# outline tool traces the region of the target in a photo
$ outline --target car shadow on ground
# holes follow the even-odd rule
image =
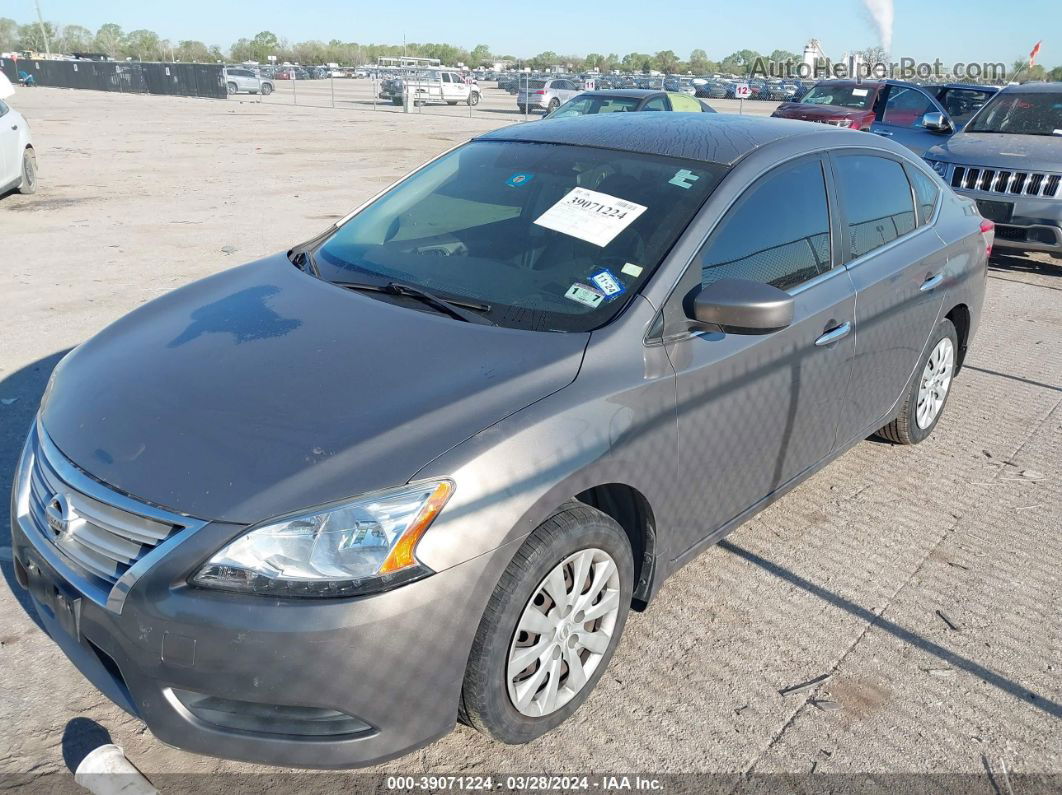
[[[50,355],[0,379],[0,495],[10,495],[18,459],[50,375],[56,365],[69,351],[65,350]],[[11,548],[11,537],[10,512],[7,508],[8,500],[0,501],[5,506],[0,519],[0,569],[9,589],[29,616],[40,625],[28,593],[16,583]]]
[[[1027,274],[1058,278],[1062,278],[1062,259],[1055,259],[1048,257],[1044,259],[1035,259],[1018,253],[1006,253],[1000,250],[995,250],[989,262],[989,271],[996,273]]]

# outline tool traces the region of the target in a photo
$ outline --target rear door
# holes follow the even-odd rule
[[[886,93],[878,107],[876,118],[871,127],[871,132],[889,138],[921,155],[928,149],[946,139],[948,134],[931,131],[925,128],[923,121],[925,114],[939,112],[948,118],[948,114],[940,104],[921,89],[911,86],[888,85],[884,89]]]
[[[850,277],[834,252],[839,225],[828,198],[825,163],[818,155],[800,158],[772,169],[746,188],[716,226],[665,309],[665,345],[677,375],[680,478],[676,486],[676,504],[684,507],[678,552],[689,549],[833,451],[837,421],[848,382],[854,347],[855,294]],[[795,297],[795,318],[788,328],[768,334],[752,335],[686,329],[682,307],[698,287],[728,277],[773,284]]]
[[[17,116],[4,101],[0,99],[0,189],[7,185],[18,177],[21,166],[21,158],[22,154],[19,147],[20,121]]]
[[[841,444],[881,428],[902,395],[940,314],[945,289],[944,274],[947,259],[943,244],[931,226],[939,197],[919,192],[917,213],[914,190],[900,159],[878,150],[853,150],[843,154],[831,153],[832,168],[840,194],[840,207],[843,217],[842,251],[858,295],[855,323],[856,356],[853,364],[851,384],[840,422],[839,435]]]

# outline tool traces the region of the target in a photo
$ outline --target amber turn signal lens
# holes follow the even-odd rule
[[[423,506],[417,516],[392,549],[378,571],[379,574],[394,572],[415,564],[414,550],[420,539],[445,505],[454,490],[452,482],[444,481],[437,486]]]

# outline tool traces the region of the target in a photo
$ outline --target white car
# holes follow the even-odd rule
[[[29,126],[25,119],[20,113],[9,106],[4,100],[0,99],[0,195],[14,189],[24,194],[34,193],[37,186],[36,156],[32,143]]]

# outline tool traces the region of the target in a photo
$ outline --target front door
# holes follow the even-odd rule
[[[21,170],[22,153],[19,146],[20,122],[17,116],[4,101],[0,99],[0,190],[16,179],[17,179]]]
[[[931,131],[925,128],[923,118],[928,113],[941,112],[947,117],[947,113],[934,99],[920,89],[912,86],[889,85],[887,89],[888,93],[879,107],[876,119],[871,126],[871,132],[887,137],[908,148],[920,155],[933,146],[947,139],[947,134]]]
[[[855,295],[850,277],[834,255],[832,241],[838,229],[830,213],[824,162],[817,155],[780,166],[758,179],[727,212],[700,252],[673,300],[689,300],[699,278],[702,286],[723,278],[739,278],[772,284],[795,296],[795,319],[788,328],[764,336],[705,331],[677,335],[665,328],[667,349],[677,375],[679,479],[676,484],[676,504],[681,506],[681,540],[673,552],[680,555],[833,451],[837,419],[847,387],[854,346]]]
[[[840,428],[843,443],[881,426],[903,394],[937,320],[946,287],[942,279],[947,260],[943,244],[930,225],[938,200],[936,184],[912,167],[912,177],[923,176],[916,193],[901,161],[877,151],[830,156],[844,214],[843,248],[846,264],[859,296],[855,321],[856,349],[851,386]]]

